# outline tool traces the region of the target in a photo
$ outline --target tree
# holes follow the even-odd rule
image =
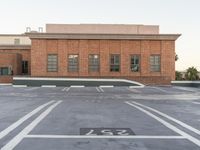
[[[179,59],[177,54],[175,54],[175,61],[177,61]]]
[[[189,67],[187,70],[186,74],[185,75],[186,79],[189,80],[198,80],[199,78],[197,69],[194,67]]]
[[[182,80],[182,73],[178,71],[176,71],[176,80]]]

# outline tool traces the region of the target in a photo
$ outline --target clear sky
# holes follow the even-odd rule
[[[45,27],[45,23],[62,23],[66,24],[77,23],[100,23],[123,24],[145,24],[160,25],[160,33],[181,33],[182,35],[176,42],[176,52],[180,58],[176,64],[176,69],[181,71],[191,66],[195,66],[200,72],[200,0],[0,0],[0,34],[11,33],[21,33],[25,32],[26,27],[30,27],[35,30],[39,27]]]

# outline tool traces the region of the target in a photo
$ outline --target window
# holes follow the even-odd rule
[[[119,72],[120,70],[120,55],[116,54],[115,55],[111,55],[110,58],[110,71],[113,72]]]
[[[140,59],[139,55],[131,55],[131,64],[130,65],[132,73],[133,72],[139,72],[140,68]]]
[[[28,74],[28,61],[22,61],[22,74]]]
[[[15,45],[19,45],[20,43],[20,39],[14,39],[14,43]]]
[[[9,67],[1,67],[0,70],[0,75],[11,75],[11,69],[10,71]]]
[[[57,54],[50,54],[49,53],[48,58],[47,62],[48,60],[47,64],[47,68],[48,72],[57,72],[58,68],[57,62],[58,62],[57,58],[58,60],[57,56],[58,58]]]
[[[91,54],[93,55],[89,55],[89,71],[92,72],[98,72],[99,70],[99,55],[97,55]]]
[[[68,55],[68,71],[71,72],[77,72],[78,70],[78,55]]]
[[[150,70],[153,72],[160,72],[160,55],[154,55],[150,56]]]

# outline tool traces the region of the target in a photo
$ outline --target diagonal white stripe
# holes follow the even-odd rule
[[[195,144],[200,147],[200,140],[198,140],[198,139],[194,137],[179,129],[173,125],[169,123],[155,115],[139,106],[129,102],[124,102],[127,104],[138,109],[139,110],[145,113],[149,116],[153,118],[168,128],[179,134],[184,137],[187,138],[187,139]]]
[[[11,150],[15,148],[23,139],[24,137],[25,139],[25,136],[33,130],[37,125],[39,123],[53,110],[56,106],[62,102],[63,101],[59,101],[55,103],[48,107],[48,109],[47,109],[39,116],[32,122],[26,127],[17,135],[11,140],[3,147],[2,148],[1,150]]]
[[[51,101],[49,102],[44,104],[38,107],[31,112],[26,115],[25,116],[21,118],[17,121],[8,127],[4,130],[0,132],[0,139],[1,139],[8,134],[13,130],[23,123],[25,121],[37,113],[42,109],[48,105],[53,103],[54,102],[56,101]]]
[[[176,119],[170,116],[159,111],[155,109],[139,103],[133,101],[131,102],[137,105],[141,106],[150,110],[157,113],[158,114],[168,119],[173,121],[189,130],[192,131],[197,134],[200,135],[200,131],[197,129],[191,126]]]

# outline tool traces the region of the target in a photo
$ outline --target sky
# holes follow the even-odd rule
[[[196,67],[200,72],[200,37],[199,39],[200,31],[200,0],[0,0],[0,34],[20,34],[26,32],[26,27],[30,27],[34,30],[38,30],[38,27],[45,27],[46,22],[47,23],[76,24],[83,23],[129,24],[136,24],[159,25],[161,34],[183,34],[176,42],[176,52],[178,55],[179,59],[176,63],[176,70],[183,71],[192,66]]]

